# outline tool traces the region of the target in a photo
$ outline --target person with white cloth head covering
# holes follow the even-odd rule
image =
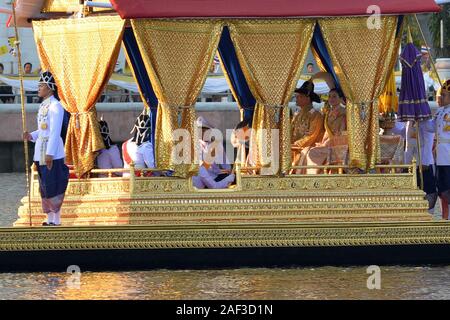
[[[207,132],[214,128],[202,117],[197,118],[197,127],[202,129],[202,135],[199,141],[201,152],[201,156],[202,162],[200,166],[198,175],[192,178],[194,187],[201,189],[207,188],[208,189],[223,189],[229,187],[235,179],[235,175],[227,173],[223,174],[222,170],[229,171],[231,167],[224,159],[225,159],[223,151],[220,144],[214,143],[214,139],[208,139],[208,135]]]

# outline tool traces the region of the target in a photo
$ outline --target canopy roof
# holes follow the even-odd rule
[[[437,12],[441,8],[432,0],[322,0],[318,1],[302,0],[131,0],[110,0],[114,7],[122,18],[140,18],[195,17],[307,17],[330,16],[353,16],[370,15],[373,11],[368,12],[368,8],[373,5],[379,6],[383,15],[392,15],[412,13]]]

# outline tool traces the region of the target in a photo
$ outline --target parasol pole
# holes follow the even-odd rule
[[[427,51],[428,52],[431,64],[432,64],[433,70],[437,77],[439,82],[439,84],[442,88],[442,83],[439,75],[436,68],[434,60],[427,42],[422,28],[421,27],[420,23],[417,17],[417,14],[414,14],[415,19],[421,34],[422,40],[424,41]]]
[[[27,131],[26,124],[25,99],[25,95],[23,81],[23,71],[22,66],[20,45],[18,28],[17,27],[15,4],[16,0],[11,3],[14,23],[15,38],[16,38],[14,45],[17,50],[18,64],[18,70],[20,82],[21,108],[23,133]],[[24,146],[25,166],[26,178],[28,201],[29,220],[30,228],[32,225],[31,197],[30,180],[29,156],[28,147],[28,140],[23,138]]]
[[[421,138],[419,125],[419,121],[416,121],[417,135],[417,141],[418,155],[419,171],[419,175],[420,179],[419,182],[421,190],[424,190],[424,186],[423,169],[422,164],[421,145]]]
[[[422,28],[418,19],[417,14],[414,14],[415,20],[419,28],[422,39],[424,42],[428,53],[433,70],[436,75],[437,76],[440,87],[442,88],[442,82],[436,68],[433,56],[432,56],[430,48],[427,42]],[[417,131],[417,136],[418,156],[419,164],[420,182],[420,186],[423,191],[423,180],[424,182],[423,175],[422,159],[421,154],[421,142],[420,144],[421,139],[420,134],[419,121],[416,121]]]

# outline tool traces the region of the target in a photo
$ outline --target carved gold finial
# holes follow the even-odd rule
[[[415,157],[413,157],[412,162],[412,167],[413,183],[413,187],[416,189],[420,188],[417,185],[417,162]]]
[[[409,43],[413,43],[413,39],[411,30],[410,25],[408,25],[407,36],[407,42]]]
[[[134,161],[131,161],[130,166],[130,179],[129,183],[130,185],[129,189],[130,191],[130,195],[133,195],[135,192],[135,165]]]

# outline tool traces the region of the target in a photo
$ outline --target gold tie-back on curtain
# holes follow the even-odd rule
[[[385,88],[382,94],[379,99],[379,108],[378,108],[380,113],[386,114],[398,111],[398,103],[397,90],[395,78],[395,73],[393,69]]]
[[[222,23],[217,21],[197,20],[152,20],[138,19],[131,21],[138,45],[142,55],[144,63],[159,102],[156,126],[156,144],[155,148],[157,167],[162,169],[175,171],[174,176],[187,177],[198,173],[198,140],[199,134],[195,127],[195,102],[205,82],[209,68],[213,61],[222,30]],[[190,135],[190,157],[184,158],[186,150],[179,154],[173,134],[174,130],[179,128],[187,130]],[[181,124],[178,123],[180,109],[181,111]]]
[[[79,176],[94,168],[95,152],[104,148],[103,142],[98,125],[95,104],[107,84],[114,69],[120,48],[125,21],[118,17],[105,16],[103,17],[89,17],[81,19],[65,19],[41,21],[33,21],[33,28],[39,56],[42,68],[51,70],[55,78],[62,104],[71,115],[67,135],[65,149],[67,162],[74,165],[76,171]]]
[[[396,41],[396,33],[398,17],[394,16],[380,17],[380,28],[369,28],[367,17],[326,18],[318,20],[338,78],[347,98],[347,128],[349,135],[350,166],[366,170],[374,167],[376,163],[380,161],[378,110],[377,104],[379,96],[384,89],[398,54],[398,41]]]
[[[253,165],[264,169],[261,174],[274,174],[288,172],[291,166],[291,148],[290,111],[288,105],[300,76],[302,69],[312,37],[315,24],[314,20],[304,19],[269,19],[265,20],[239,20],[230,22],[230,34],[235,47],[240,64],[249,87],[257,102],[255,107],[250,148],[251,161]],[[279,129],[279,137],[277,141],[273,141],[271,129]],[[278,146],[277,151],[271,149]],[[278,158],[276,152],[281,152]],[[272,142],[276,143],[273,147]]]

